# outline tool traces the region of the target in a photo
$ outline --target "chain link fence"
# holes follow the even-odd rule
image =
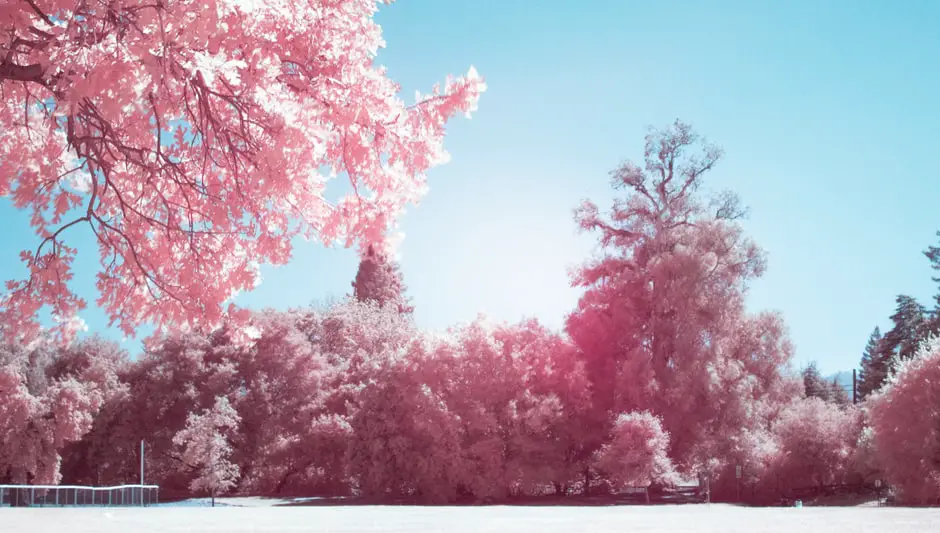
[[[148,506],[159,502],[159,487],[155,485],[141,485],[137,484],[108,487],[41,485],[0,485],[0,507],[52,507],[75,506]]]

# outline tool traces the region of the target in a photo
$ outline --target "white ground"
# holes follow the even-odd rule
[[[872,508],[742,508],[716,505],[588,507],[384,507],[380,506],[316,507],[227,507],[207,508],[190,506],[112,509],[92,508],[27,509],[21,508],[0,508],[0,532],[59,533],[184,533],[220,533],[379,532],[426,533],[436,532],[563,533],[652,532],[657,531],[742,533],[779,532],[811,533],[816,532],[886,533],[903,532],[940,532],[940,509]]]

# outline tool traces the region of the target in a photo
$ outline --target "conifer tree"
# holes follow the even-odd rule
[[[863,399],[873,392],[880,388],[887,375],[887,368],[881,347],[882,340],[883,338],[879,327],[875,327],[869,338],[861,360],[857,391],[859,399]]]
[[[390,260],[385,253],[376,249],[373,245],[369,245],[362,257],[355,279],[352,283],[353,295],[358,302],[372,302],[381,306],[392,305],[396,307],[400,313],[411,313],[414,309],[409,300],[404,294],[406,289],[398,264],[394,260]]]
[[[805,396],[808,398],[816,397],[826,401],[830,401],[830,386],[821,375],[815,362],[811,362],[802,372]]]
[[[937,292],[934,298],[935,299],[934,308],[930,315],[927,326],[928,334],[936,335],[940,335],[940,243],[936,246],[930,246],[924,253],[930,262],[932,269],[938,273],[932,280],[938,284]],[[936,236],[940,237],[940,231],[938,231]]]

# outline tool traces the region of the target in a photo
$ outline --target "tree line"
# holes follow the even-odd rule
[[[763,273],[766,257],[743,230],[744,207],[732,192],[707,193],[704,183],[723,153],[680,121],[646,135],[643,163],[624,162],[609,174],[619,195],[608,212],[585,200],[575,211],[575,222],[598,237],[597,251],[571,277],[583,293],[559,332],[531,320],[497,324],[483,317],[438,333],[417,327],[400,269],[380,245],[365,246],[350,296],[332,304],[287,310],[256,310],[245,320],[210,328],[177,328],[153,335],[133,360],[115,344],[94,336],[64,346],[49,335],[26,343],[6,342],[0,353],[0,483],[116,484],[137,480],[140,440],[148,445],[146,477],[166,494],[357,495],[383,501],[400,498],[429,503],[467,501],[496,502],[524,496],[610,493],[629,487],[659,487],[708,479],[714,499],[770,503],[800,488],[841,483],[866,485],[884,477],[911,503],[934,503],[940,491],[940,446],[928,442],[916,450],[902,442],[940,429],[937,408],[919,404],[916,420],[899,411],[936,394],[939,381],[928,378],[940,368],[940,342],[920,345],[901,333],[892,333],[892,349],[907,358],[881,389],[856,406],[812,366],[801,374],[792,368],[792,347],[780,314],[744,310],[748,283]],[[923,463],[934,469],[923,482]],[[927,252],[936,267],[937,250]]]

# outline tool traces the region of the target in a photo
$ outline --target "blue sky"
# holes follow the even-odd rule
[[[401,0],[378,13],[389,46],[378,56],[409,101],[416,89],[425,92],[448,73],[463,74],[472,63],[489,84],[473,119],[455,118],[446,144],[453,161],[431,172],[429,196],[403,218],[402,268],[420,325],[436,328],[473,318],[479,310],[508,321],[531,315],[559,328],[579,293],[568,287],[566,269],[589,255],[593,238],[575,233],[571,209],[586,196],[607,207],[612,199],[607,172],[625,158],[640,159],[645,128],[683,119],[727,151],[724,160],[710,176],[710,187],[735,189],[752,211],[745,228],[769,252],[769,272],[751,287],[750,308],[782,310],[797,348],[797,366],[815,359],[826,373],[855,367],[872,327],[887,326],[897,293],[909,293],[927,304],[936,288],[922,250],[938,241],[934,234],[940,227],[940,168],[932,157],[940,145],[940,3],[930,1],[640,2],[622,0],[579,2]],[[264,269],[265,281],[257,291],[237,297],[240,304],[284,308],[346,294],[358,263],[354,252],[301,243],[290,266]],[[0,280],[21,276],[17,251],[36,246],[25,215],[1,199],[0,218],[7,235],[0,242]],[[88,247],[79,259],[75,288],[93,302],[95,253]],[[104,315],[93,308],[84,317],[94,331],[106,327]],[[85,234],[69,241],[80,246],[93,244]]]

